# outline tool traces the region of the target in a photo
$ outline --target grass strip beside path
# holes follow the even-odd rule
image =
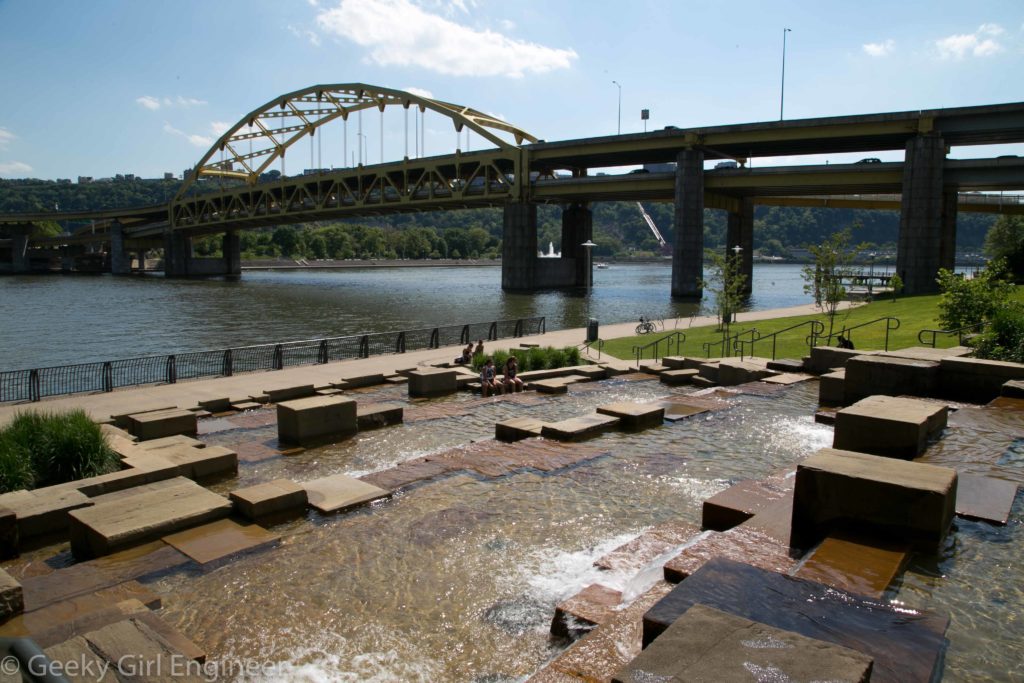
[[[897,298],[895,302],[889,299],[879,300],[838,312],[835,317],[834,332],[881,318],[894,317],[900,321],[900,327],[890,332],[889,350],[921,345],[917,336],[922,329],[940,329],[938,318],[939,294]],[[744,323],[740,313],[739,320],[730,326],[730,335],[751,330],[762,336],[812,320],[819,320],[825,325],[825,335],[829,332],[828,316],[821,314],[777,318]],[[710,355],[718,358],[722,334],[714,324],[708,326],[678,329],[687,335],[681,349],[673,349],[671,355],[705,357],[704,342],[716,343]],[[807,340],[810,330],[809,324],[779,335],[776,344],[776,358],[801,358],[809,354]],[[636,358],[632,347],[645,345],[670,334],[672,330],[653,334],[606,340],[602,351],[621,359],[630,360]],[[852,331],[851,337],[857,349],[866,350],[884,349],[886,322],[879,322]],[[753,355],[771,358],[772,348],[771,339],[754,344]],[[941,336],[937,338],[936,347],[945,348],[957,345],[957,336]],[[650,359],[651,353],[647,350],[645,357]],[[751,356],[749,343],[746,353]]]

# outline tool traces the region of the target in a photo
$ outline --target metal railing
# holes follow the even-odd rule
[[[844,336],[852,341],[848,332],[884,321],[886,323],[884,343],[884,350],[888,351],[890,332],[900,328],[900,320],[893,317],[883,317],[874,320],[865,322],[851,327],[844,326],[838,331],[822,337],[825,345],[830,344],[833,337]],[[814,345],[821,343],[819,339]]]
[[[651,360],[658,360],[663,357],[675,353],[679,353],[686,338],[685,332],[675,331],[643,346],[633,346],[632,349],[638,368],[640,362],[644,356],[644,352],[648,350],[652,350]],[[661,348],[663,344],[666,352],[660,353]]]
[[[176,382],[207,377],[225,377],[248,372],[272,370],[380,355],[403,353],[410,350],[428,349],[467,344],[478,339],[494,340],[546,333],[546,321],[544,316],[421,329],[296,341],[215,350],[133,358],[102,362],[0,372],[0,402],[38,401],[45,397],[87,392],[108,392],[124,387]]]
[[[706,358],[711,358],[711,350],[717,346],[720,350],[719,357],[726,357],[729,355],[728,351],[742,350],[740,343],[740,337],[750,335],[752,339],[757,333],[756,327],[751,329],[739,332],[734,335],[727,337],[723,335],[722,339],[716,342],[704,342],[702,346],[705,353]]]
[[[581,351],[589,357],[589,353],[591,349],[596,348],[597,350],[597,360],[600,360],[605,342],[605,341],[599,338],[594,341],[585,341],[579,347]]]
[[[775,361],[776,357],[777,341],[778,335],[806,326],[810,326],[810,332],[806,338],[806,342],[809,349],[814,346],[817,339],[824,331],[824,324],[818,320],[810,320],[764,335],[759,334],[755,337],[752,336],[750,340],[745,340],[737,339],[735,343],[739,348],[741,360],[746,355],[753,356],[756,343],[768,340],[770,339],[772,348],[771,359]],[[750,354],[745,353],[746,345],[750,344]]]
[[[980,332],[984,327],[985,323],[981,322],[975,324],[954,329],[948,330],[922,329],[918,335],[918,340],[922,345],[935,348],[938,335],[944,335],[948,336],[957,335],[958,345],[963,345],[964,338],[968,335]],[[925,339],[930,336],[930,340]]]

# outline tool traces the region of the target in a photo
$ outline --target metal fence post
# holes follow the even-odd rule
[[[283,351],[282,346],[279,344],[275,346],[273,354],[273,369],[278,370],[283,370]]]
[[[40,391],[40,384],[39,373],[37,369],[31,369],[29,375],[29,399],[33,402],[37,402],[41,400]]]
[[[166,382],[171,384],[176,383],[176,360],[175,355],[168,355],[166,363],[165,376]]]
[[[464,325],[461,332],[460,337],[460,344],[467,344],[470,342],[469,335],[469,325]]]
[[[360,339],[359,357],[364,358],[369,358],[369,339],[368,335],[363,335]]]
[[[406,340],[406,336],[404,331],[398,333],[396,340],[396,344],[395,353],[405,353]]]
[[[546,332],[546,317],[541,317],[540,321],[541,325],[541,334],[545,334]]]
[[[517,338],[523,336],[522,330],[523,330],[523,319],[517,319],[515,326],[513,336]]]
[[[233,353],[231,349],[228,349],[224,351],[222,374],[228,377],[232,376],[233,372]]]
[[[488,333],[488,341],[494,341],[498,339],[497,332],[497,322],[491,322]]]
[[[102,376],[103,392],[112,392],[113,388],[112,371],[112,367],[110,362],[104,362],[102,370]]]
[[[328,357],[329,353],[327,340],[325,339],[320,341],[318,352],[318,364],[326,364],[328,361]]]
[[[434,349],[439,348],[439,328],[434,328],[431,333],[429,348]]]

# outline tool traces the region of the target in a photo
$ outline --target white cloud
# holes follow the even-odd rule
[[[0,162],[0,175],[23,175],[29,173],[33,170],[31,166],[22,162],[16,161],[10,162]]]
[[[141,106],[147,109],[155,111],[163,107],[167,107],[188,108],[207,104],[207,102],[196,98],[186,97],[179,95],[173,98],[167,97],[159,98],[146,95],[136,98],[136,102]]]
[[[435,98],[431,91],[415,87],[407,87],[403,89],[404,91],[417,96],[429,99]]]
[[[209,137],[196,134],[190,134],[173,127],[169,123],[165,123],[162,129],[166,132],[186,139],[189,143],[197,147],[204,148],[210,147],[213,143],[213,139]]]
[[[226,122],[218,121],[214,121],[210,123],[210,128],[213,134],[218,137],[222,135],[229,130],[232,124]]]
[[[1003,46],[995,39],[1005,31],[999,24],[987,23],[981,25],[975,32],[968,34],[956,34],[934,41],[939,55],[942,59],[961,60],[968,56],[981,57],[990,56],[1002,51]]]
[[[288,31],[292,33],[295,37],[308,40],[314,47],[320,46],[321,42],[320,36],[314,31],[306,29],[301,29],[290,24],[286,26]]]
[[[887,56],[893,52],[895,48],[895,43],[893,39],[888,39],[883,42],[877,43],[869,43],[862,45],[863,52],[872,57],[883,57]]]
[[[5,149],[9,143],[18,138],[14,134],[5,128],[0,127],[0,149]]]
[[[513,39],[491,30],[477,30],[429,12],[407,0],[341,0],[337,7],[318,13],[317,22],[322,30],[367,48],[369,61],[382,66],[414,66],[432,70],[446,75],[465,76],[502,76],[519,78],[528,73],[543,73],[556,69],[569,68],[578,55],[574,50],[553,48]]]

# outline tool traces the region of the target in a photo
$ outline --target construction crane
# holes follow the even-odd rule
[[[651,216],[646,211],[640,202],[635,202],[641,214],[657,240],[663,252],[671,249],[656,226]]]

